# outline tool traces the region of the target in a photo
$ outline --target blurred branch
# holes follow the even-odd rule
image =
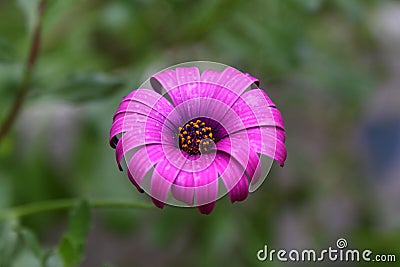
[[[36,23],[32,37],[30,48],[23,75],[21,84],[14,102],[8,114],[5,119],[0,128],[0,141],[8,132],[12,126],[19,113],[23,103],[26,94],[28,90],[35,65],[39,52],[41,35],[42,23],[42,19],[45,7],[47,0],[41,0],[38,6]]]
[[[68,209],[73,207],[77,205],[82,199],[57,199],[55,200],[50,200],[33,203],[28,204],[11,208],[7,210],[0,211],[0,221],[3,221],[7,219],[14,219],[38,213],[63,209]],[[89,206],[97,208],[121,208],[144,209],[152,209],[156,207],[149,203],[127,201],[121,200],[89,200]]]

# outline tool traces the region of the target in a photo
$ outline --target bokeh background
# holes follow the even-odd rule
[[[288,158],[284,169],[275,164],[263,185],[245,201],[231,205],[228,198],[219,200],[212,214],[204,217],[195,209],[167,207],[163,210],[95,209],[81,266],[233,266],[288,266],[278,262],[259,262],[255,253],[265,245],[275,249],[310,248],[321,249],[335,245],[337,238],[346,237],[351,248],[370,249],[377,253],[400,255],[400,1],[324,0],[206,0],[200,1],[178,0],[48,0],[43,19],[42,45],[28,94],[16,122],[0,144],[0,209],[42,200],[65,198],[110,198],[149,202],[148,197],[137,192],[125,175],[117,170],[113,151],[108,145],[108,135],[113,113],[122,97],[137,87],[151,74],[177,63],[194,60],[205,60],[221,62],[252,74],[261,80],[261,85],[279,107],[286,122]],[[0,0],[0,121],[4,120],[17,94],[35,24],[37,0]],[[54,248],[67,226],[68,212],[58,211],[29,216],[8,227],[2,222],[0,248],[0,266],[40,266],[29,246],[15,242],[15,233],[22,227],[35,235],[43,251]],[[348,263],[349,266],[377,266],[376,263]],[[343,262],[327,264],[327,266],[343,266]],[[396,266],[392,262],[381,266]]]

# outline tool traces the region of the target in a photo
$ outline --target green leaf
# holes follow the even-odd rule
[[[90,206],[88,201],[82,201],[76,208],[72,210],[68,229],[68,235],[70,235],[73,239],[84,240],[89,231],[91,223],[91,213]]]
[[[12,46],[8,40],[0,37],[0,65],[1,63],[5,63],[12,62],[15,58],[15,52]]]
[[[51,254],[47,256],[44,262],[44,266],[47,267],[63,267],[63,263],[60,254],[55,252],[51,252]]]
[[[14,259],[14,256],[17,250],[18,242],[18,234],[16,230],[17,226],[18,228],[18,223],[15,221],[6,221],[0,224],[0,266],[10,266],[11,261]]]
[[[89,203],[86,201],[82,201],[73,209],[70,215],[69,225],[67,231],[63,236],[58,246],[58,252],[60,255],[65,267],[70,267],[75,266],[80,263],[83,258],[85,240],[90,228],[91,216]]]
[[[59,245],[58,249],[64,263],[64,266],[73,266],[79,263],[81,259],[81,253],[76,249],[76,245],[73,241],[71,237],[67,235],[66,235],[64,236],[63,236]]]
[[[25,245],[38,259],[41,259],[43,256],[43,254],[39,243],[34,233],[28,229],[24,228],[23,227],[20,231],[20,234]]]
[[[26,18],[27,27],[30,33],[33,32],[34,27],[36,22],[37,16],[37,11],[39,3],[40,0],[17,0],[18,5],[23,12]]]
[[[0,229],[0,266],[10,266],[14,267],[21,266],[41,266],[41,263],[43,256],[40,246],[35,237],[33,233],[26,229],[19,227],[18,221],[6,221],[1,224]]]
[[[37,258],[32,251],[28,250],[22,250],[22,251],[18,253],[18,254],[13,261],[12,267],[28,266],[31,267],[41,267],[41,264],[40,259]]]
[[[0,208],[3,209],[4,209],[10,206],[12,197],[12,187],[11,180],[9,176],[4,173],[6,172],[0,171],[0,177],[2,177],[0,180]],[[2,152],[0,149],[0,157]]]
[[[92,101],[92,100],[105,98],[115,93],[119,92],[123,87],[125,81],[119,77],[113,76],[106,74],[98,72],[91,72],[87,73],[79,73],[69,76],[55,92],[56,95],[70,101],[79,102]]]

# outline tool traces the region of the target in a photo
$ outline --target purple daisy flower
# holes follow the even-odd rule
[[[168,69],[154,75],[139,88],[123,98],[113,118],[113,122],[110,132],[110,145],[115,148],[118,166],[122,170],[122,160],[125,159],[128,177],[138,190],[149,194],[157,207],[162,208],[166,204],[182,206],[197,206],[201,213],[208,214],[213,210],[217,199],[228,193],[232,203],[246,199],[249,193],[257,189],[267,175],[273,161],[278,161],[283,167],[286,157],[284,122],[280,113],[274,104],[264,91],[258,88],[259,80],[247,74],[221,64],[206,62],[192,62],[185,65]]]

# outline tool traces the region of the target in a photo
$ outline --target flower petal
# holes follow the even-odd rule
[[[183,124],[195,118],[207,118],[219,123],[225,126],[226,122],[232,124],[231,121],[241,123],[241,120],[238,114],[237,114],[227,105],[221,101],[211,98],[199,98],[195,99],[191,99],[183,103],[175,108],[170,114],[168,118],[174,124]],[[197,110],[195,114],[190,111]]]
[[[197,98],[199,95],[199,91],[200,73],[198,68],[196,67],[193,67],[189,68],[176,68],[176,73],[178,85],[178,88],[180,92],[182,102],[184,102],[188,100],[193,98]]]
[[[124,122],[125,122],[124,118],[118,118],[118,120],[114,120],[110,129],[110,133],[109,142],[111,147],[115,149],[117,145],[118,141],[118,135],[121,134],[126,131],[126,130],[124,126],[125,125]],[[141,125],[138,127],[143,127],[146,120],[146,118],[145,116],[141,114],[136,114],[138,115],[132,115],[137,117],[136,125]]]
[[[201,78],[202,84],[201,82],[200,96],[203,97],[210,97],[214,95],[216,91],[220,86],[218,86],[218,81],[221,75],[221,72],[216,71],[212,70],[206,70],[201,73]]]
[[[173,109],[173,107],[165,98],[153,91],[144,89],[137,89],[124,98],[124,99],[118,108],[114,116],[112,126],[110,132],[110,145],[115,148],[118,140],[117,135],[134,128],[143,128],[143,122],[152,123],[157,127],[164,125],[171,129],[175,129],[177,127],[165,119]]]
[[[215,201],[217,200],[218,196],[218,176],[217,169],[213,163],[204,169],[198,167],[196,168],[203,169],[193,173],[195,188],[196,203],[201,213],[205,214],[209,214],[213,209],[215,205]],[[196,163],[191,162],[195,165]]]
[[[276,107],[275,103],[268,96],[263,89],[254,89],[248,91],[243,94],[242,95],[243,100],[244,99],[246,103],[252,107],[258,106],[265,107]]]
[[[146,145],[138,150],[131,158],[128,165],[128,174],[129,178],[134,185],[139,189],[143,191],[140,187],[141,182],[145,176],[159,161],[163,159],[163,151],[161,145]]]
[[[176,157],[175,159],[176,161],[172,164],[168,159],[164,158],[158,163],[154,171],[151,179],[150,190],[150,194],[153,200],[153,202],[157,207],[162,208],[166,202],[166,199],[173,183],[180,172],[181,168],[185,163],[185,161],[179,162],[181,158]],[[175,167],[179,165],[181,167]]]
[[[215,163],[218,172],[223,182],[232,202],[244,200],[248,194],[248,182],[242,166],[235,160],[227,154],[223,152],[218,152]]]
[[[242,74],[241,72],[236,69],[231,67],[227,67],[221,74],[217,82],[219,84],[224,86],[225,85],[229,84],[230,81],[237,75]],[[232,89],[234,89],[233,87]]]
[[[241,172],[247,175],[248,179],[251,181],[259,179],[261,174],[262,168],[261,162],[257,154],[248,144],[249,140],[249,136],[246,135],[246,132],[244,132],[240,135],[236,135],[230,136],[221,140],[217,142],[217,147],[218,151],[222,151],[231,156],[241,167]],[[233,188],[227,187],[228,192]],[[247,143],[242,141],[248,139]],[[232,177],[229,178],[232,179]]]
[[[114,148],[116,147],[118,140],[117,136],[126,132],[133,131],[137,134],[143,134],[145,126],[152,128],[157,129],[161,126],[159,122],[153,119],[141,114],[134,113],[121,118],[119,118],[114,121],[110,130],[110,145]]]
[[[160,113],[159,115],[161,115],[166,118],[173,109],[172,104],[165,98],[161,95],[152,90],[146,89],[140,89],[140,88],[131,92],[128,96],[124,97],[116,113],[130,111],[126,108],[134,109],[135,111],[139,111],[143,109],[142,105],[146,106]]]
[[[147,144],[161,144],[161,134],[158,132],[148,132],[147,131],[146,136],[141,136],[135,134],[136,130],[135,132],[132,131],[127,134],[123,135],[119,141],[116,147],[116,160],[120,170],[122,170],[121,163],[122,160],[125,155],[125,154],[134,149]]]
[[[153,119],[157,121],[161,124],[165,124],[170,128],[176,128],[176,126],[172,124],[169,120],[166,120],[166,117],[155,109],[148,107],[148,106],[141,103],[134,101],[130,101],[132,102],[122,102],[119,107],[116,113],[114,114],[113,121],[115,121],[121,118],[135,114],[139,114]],[[162,109],[161,107],[160,110]]]
[[[249,191],[249,183],[247,177],[244,175],[242,175],[241,178],[237,184],[233,187],[229,193],[229,198],[230,196],[231,203],[233,203],[236,201],[242,201],[246,199],[248,195]]]
[[[186,168],[182,168],[182,169],[177,176],[175,180],[171,190],[172,194],[176,199],[185,203],[190,206],[192,206],[194,202],[194,193],[195,189],[194,186],[195,186],[194,182],[193,173],[188,171],[184,171],[183,169],[190,169],[190,167],[188,166]],[[186,165],[191,165],[193,163],[189,160],[188,159],[185,163]]]
[[[233,68],[229,67],[224,70],[219,77],[217,82],[217,86],[212,87],[215,89],[210,96],[211,97],[218,100],[223,102],[229,106],[233,105],[243,92],[248,88],[255,82],[254,78],[248,75],[244,74],[237,70]]]
[[[242,131],[236,132],[230,135],[229,138],[237,140],[240,140],[244,138],[249,138],[250,145],[255,152],[263,154],[276,160],[283,166],[287,156],[287,152],[284,143],[285,139],[285,135],[283,130],[278,128],[270,127],[253,127]]]
[[[256,152],[271,157],[279,162],[281,166],[283,166],[287,156],[287,151],[284,143],[284,139],[277,138],[270,135],[269,127],[260,127],[259,130],[255,129],[247,129],[247,133],[249,136],[251,145]],[[271,139],[275,138],[275,140]]]
[[[206,215],[210,214],[213,210],[215,206],[216,202],[214,200],[213,202],[199,206],[198,207],[198,208],[200,212],[201,213]]]
[[[128,168],[127,174],[129,179],[137,189],[140,193],[144,193],[144,191],[136,181],[135,178],[134,178]]]
[[[176,75],[176,72],[173,70],[166,70],[161,72],[160,72],[151,77],[150,82],[153,88],[156,92],[161,93],[163,88],[164,88],[170,97],[174,104],[176,106],[182,103],[182,98],[180,94],[180,92],[178,88],[178,83]]]
[[[260,83],[258,78],[252,76],[248,73],[244,73],[245,76],[253,83],[258,87]]]
[[[228,67],[222,73],[220,72],[210,70],[206,70],[202,73],[201,78],[202,83],[200,91],[200,96],[205,97],[210,97],[222,101],[230,107],[236,100],[250,85],[259,83],[258,79],[255,78],[246,73],[242,73],[234,68]]]
[[[235,103],[231,108],[239,115],[242,122],[241,124],[231,120],[226,123],[226,127],[229,129],[230,133],[241,130],[245,128],[257,127],[262,126],[275,126],[284,129],[284,125],[281,113],[279,111],[276,107],[268,106],[267,100],[263,97],[264,95],[261,90],[255,89],[248,92],[241,96]],[[259,96],[256,102],[248,100],[248,96],[250,96],[252,100],[254,95]],[[248,93],[255,91],[254,93],[248,94]]]

